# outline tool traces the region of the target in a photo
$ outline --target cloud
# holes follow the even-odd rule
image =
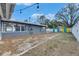
[[[37,19],[37,17],[41,17],[40,16],[45,14],[38,14],[36,13],[32,15],[32,16],[33,19]]]
[[[10,20],[17,20],[15,18],[11,18]]]
[[[55,14],[50,14],[52,13],[45,15],[47,19],[51,19],[50,20],[54,19]]]
[[[34,4],[35,3],[17,3],[17,5],[21,5],[30,6]]]
[[[31,22],[35,23],[39,23],[37,21],[39,16],[40,18],[41,15],[45,15],[43,14],[38,14],[36,13],[32,15],[31,18],[33,21]]]
[[[46,18],[51,20],[54,19],[54,15],[56,14],[52,14],[50,13],[44,16],[46,17]],[[37,17],[41,17],[40,16],[45,14],[33,14],[32,17],[33,19],[37,19]]]
[[[52,14],[50,13],[46,15],[42,13],[38,14],[39,13],[36,13],[32,15],[31,18],[33,21],[31,22],[37,22],[38,18],[42,15],[45,15],[46,18],[50,20],[53,20],[54,19],[54,15],[56,14]]]
[[[29,6],[34,4],[32,3],[25,3],[23,5]]]

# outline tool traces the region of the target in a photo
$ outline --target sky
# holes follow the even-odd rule
[[[16,5],[14,9],[14,11],[11,18],[12,20],[16,20],[23,21],[30,18],[29,17],[32,19],[29,21],[34,21],[37,16],[38,15],[42,15],[42,14],[46,15],[47,18],[52,19],[53,19],[55,14],[57,13],[59,9],[63,8],[65,5],[64,3],[39,3],[39,12],[36,7],[38,5],[33,5],[33,3],[27,3],[21,4],[23,3],[20,3],[16,4]],[[31,6],[32,4],[33,6],[27,9],[22,10],[22,12],[21,14],[19,10],[29,6]]]

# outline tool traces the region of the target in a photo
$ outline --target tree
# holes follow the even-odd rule
[[[45,23],[43,24],[48,25],[48,23],[51,21],[49,19],[45,19]]]
[[[48,24],[48,28],[57,28],[59,24],[56,20],[51,20]]]
[[[68,4],[63,8],[58,11],[56,15],[55,14],[56,19],[62,19],[64,24],[66,25],[64,26],[71,27],[79,20],[79,8],[78,4],[71,3],[69,4]]]
[[[50,21],[48,24],[48,28],[53,28],[53,21]]]
[[[28,22],[28,19],[25,19],[27,20],[23,20],[26,22]]]
[[[49,19],[46,18],[45,15],[42,15],[38,17],[38,21],[40,24],[47,25],[49,23]]]

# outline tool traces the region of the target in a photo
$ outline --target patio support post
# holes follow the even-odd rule
[[[15,31],[15,27],[13,23],[12,27],[13,26],[12,30],[13,29],[12,31],[14,32]]]
[[[2,31],[2,27],[1,24],[2,26],[1,21],[0,19],[0,41],[2,38],[2,33],[1,35]]]
[[[20,26],[20,33],[21,31],[21,24]]]
[[[2,24],[1,28],[1,32],[4,32],[4,23],[2,21],[1,26]]]

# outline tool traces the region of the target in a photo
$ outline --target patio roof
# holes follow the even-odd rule
[[[35,26],[46,27],[46,25],[36,24],[31,23],[27,22],[18,21],[10,20],[0,20],[3,22],[13,23],[24,24],[31,25]]]

